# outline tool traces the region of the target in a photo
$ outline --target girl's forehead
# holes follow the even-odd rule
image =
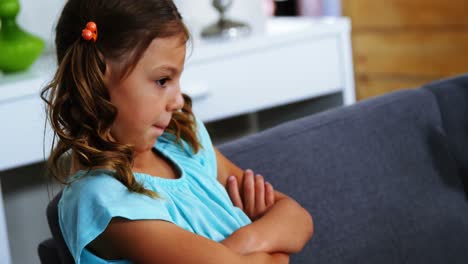
[[[167,53],[172,51],[176,51],[180,52],[180,51],[185,49],[186,47],[186,42],[179,36],[171,36],[173,37],[157,38],[153,39],[148,47],[146,51],[148,51],[154,53]]]
[[[161,38],[155,38],[150,44],[142,56],[141,61],[144,64],[152,65],[159,64],[174,64],[174,66],[182,66],[185,60],[186,50],[186,43],[181,41],[181,39],[178,35],[173,37]]]
[[[176,72],[181,73],[183,70],[185,62],[186,50],[186,43],[185,39],[178,36],[174,36],[170,37],[153,39],[136,63],[134,68],[133,66],[130,71],[125,72],[125,63],[120,60],[114,60],[110,59],[108,62],[112,69],[112,79],[119,80],[125,79],[138,72],[143,73],[163,72],[166,73],[165,69],[171,69],[170,73],[174,73]],[[126,58],[127,60],[132,54],[130,53]]]

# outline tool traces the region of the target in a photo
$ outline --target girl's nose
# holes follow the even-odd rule
[[[184,99],[180,90],[179,88],[173,99],[168,105],[168,111],[171,112],[177,111],[183,108],[184,104]]]

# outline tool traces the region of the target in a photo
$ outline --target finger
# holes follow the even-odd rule
[[[254,212],[255,208],[255,194],[253,172],[252,170],[246,170],[244,176],[243,188],[244,192],[243,198],[243,203],[245,210],[246,213],[250,216],[252,216]]]
[[[268,208],[272,206],[275,203],[274,190],[273,186],[268,182],[266,182],[265,185],[265,199],[266,207]]]
[[[239,190],[236,177],[232,176],[231,175],[228,179],[228,192],[232,202],[233,202],[233,205],[241,209],[243,209],[243,205],[242,200],[239,193]]]
[[[255,206],[256,212],[262,214],[265,209],[265,188],[264,179],[262,175],[258,174],[255,177]]]

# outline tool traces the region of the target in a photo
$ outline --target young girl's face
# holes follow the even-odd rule
[[[184,66],[186,50],[185,43],[180,35],[166,38],[157,38],[153,40],[131,73],[123,80],[116,80],[114,72],[119,66],[114,62],[108,63],[105,75],[105,84],[109,91],[111,101],[119,110],[115,121],[111,128],[111,135],[120,143],[133,145],[135,152],[143,152],[151,149],[159,136],[163,134],[171,119],[173,112],[183,107],[184,102],[180,88],[180,79]]]

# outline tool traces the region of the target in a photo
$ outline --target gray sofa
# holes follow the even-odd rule
[[[331,264],[336,263],[464,263],[468,263],[468,202],[466,193],[468,184],[468,75],[431,83],[421,88],[396,92],[348,106],[324,112],[286,123],[260,133],[218,146],[223,153],[243,168],[252,168],[265,176],[279,190],[292,196],[312,214],[315,224],[315,234],[302,252],[291,257],[291,263]],[[62,248],[55,220],[54,203],[50,203],[48,215],[55,238],[41,243],[39,250],[43,263],[52,258],[66,258],[67,254],[55,248]]]

